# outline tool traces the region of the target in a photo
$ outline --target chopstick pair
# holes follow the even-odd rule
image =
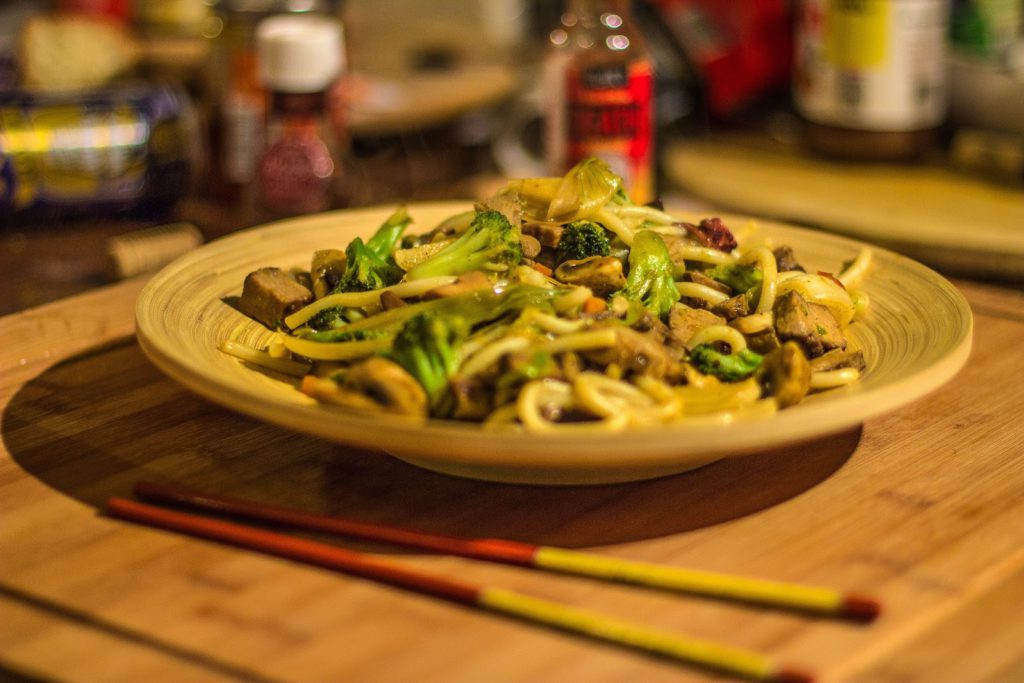
[[[371,556],[323,543],[120,498],[111,498],[106,507],[110,515],[332,569],[552,627],[691,664],[695,664],[755,680],[791,683],[814,680],[809,674],[777,664],[764,655],[752,651],[664,632],[496,587],[480,586],[411,570]],[[759,580],[618,559],[552,547],[498,539],[466,539],[362,522],[337,516],[325,516],[234,498],[207,494],[183,488],[139,482],[133,492],[141,499],[237,517],[461,556],[611,580],[861,621],[871,621],[881,609],[875,600],[825,588]]]

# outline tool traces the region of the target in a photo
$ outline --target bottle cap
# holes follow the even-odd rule
[[[258,59],[261,81],[267,89],[289,93],[311,93],[327,89],[344,67],[344,42],[340,22],[326,16],[304,15],[282,15],[269,18],[261,22],[257,30]]]

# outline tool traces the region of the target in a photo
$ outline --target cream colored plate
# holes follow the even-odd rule
[[[789,151],[771,151],[729,142],[691,140],[674,145],[666,154],[665,171],[676,184],[724,209],[816,226],[885,245],[948,272],[1024,280],[1024,190],[1006,187],[934,167],[890,164],[842,163],[804,157]]]
[[[919,398],[949,380],[964,363],[970,351],[972,320],[967,303],[953,286],[923,265],[879,249],[864,289],[872,299],[871,315],[851,327],[852,339],[866,354],[869,370],[858,385],[818,395],[793,408],[766,418],[731,425],[685,424],[619,433],[574,430],[572,434],[528,435],[508,430],[497,432],[470,425],[436,421],[416,425],[394,418],[367,416],[316,403],[297,391],[293,383],[261,373],[218,351],[218,344],[240,328],[244,342],[264,344],[271,333],[221,301],[222,297],[239,294],[244,276],[259,266],[307,267],[314,249],[344,246],[353,236],[368,236],[393,209],[385,207],[338,212],[285,221],[241,232],[211,243],[167,266],[143,289],[137,304],[137,334],[141,346],[157,366],[190,389],[226,407],[292,429],[346,444],[381,449],[420,466],[458,475],[509,482],[561,484],[639,480],[686,470],[714,459],[742,454],[834,433]],[[859,242],[762,221],[761,229],[778,244],[790,244],[807,268],[835,271],[859,251]],[[441,219],[468,207],[464,203],[411,204],[415,232],[429,229]]]

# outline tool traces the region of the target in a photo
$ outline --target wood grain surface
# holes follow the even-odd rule
[[[346,542],[347,547],[382,553],[408,567],[494,584],[662,628],[761,650],[831,681],[1016,681],[1024,671],[1024,622],[1015,608],[1024,596],[1024,355],[1024,295],[1013,290],[958,281],[976,316],[972,359],[952,382],[919,402],[832,438],[710,465],[681,475],[632,484],[556,488],[485,483],[423,471],[379,453],[359,451],[303,436],[225,411],[184,390],[150,366],[133,339],[132,307],[143,282],[130,281],[0,319],[0,666],[23,675],[74,681],[589,681],[709,681],[721,677],[329,572],[105,518],[98,510],[109,495],[128,495],[132,482],[144,478],[443,533],[502,537],[589,550],[639,560],[827,585],[877,594],[885,603],[885,615],[871,626],[832,622],[461,559]]]

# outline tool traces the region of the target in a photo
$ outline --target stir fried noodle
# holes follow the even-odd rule
[[[539,433],[599,427],[614,430],[682,421],[726,422],[788,408],[809,394],[857,382],[865,368],[863,355],[849,346],[845,331],[870,305],[859,286],[871,269],[871,250],[864,250],[838,274],[807,270],[787,246],[758,241],[753,223],[732,229],[716,217],[689,224],[656,207],[634,205],[622,190],[621,181],[603,161],[591,157],[561,178],[512,179],[500,193],[420,234],[405,234],[414,218],[401,206],[369,237],[314,253],[309,271],[298,273],[265,267],[247,276],[237,308],[277,332],[265,349],[255,349],[229,338],[221,350],[250,364],[301,378],[300,390],[324,403],[420,418],[454,419]]]

